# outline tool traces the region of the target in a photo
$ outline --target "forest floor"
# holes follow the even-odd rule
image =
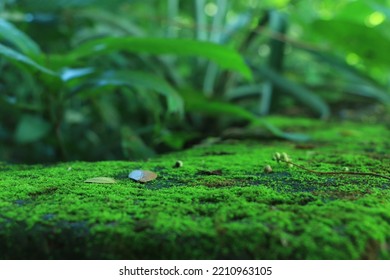
[[[50,165],[20,165],[0,164],[0,259],[390,259],[390,180],[384,177],[352,174],[322,174],[310,172],[295,166],[289,167],[272,159],[276,152],[288,154],[293,163],[321,172],[356,172],[375,173],[390,177],[390,131],[385,125],[344,122],[324,122],[305,119],[285,119],[274,117],[270,122],[287,131],[305,133],[311,136],[310,142],[298,143],[269,138],[245,140],[229,139],[209,141],[185,151],[160,156],[146,161],[72,162]],[[127,178],[129,172],[138,169],[154,171],[159,177],[146,183],[137,182]],[[115,178],[116,182],[111,184],[85,183],[86,179],[105,176]],[[263,171],[267,164],[273,169],[270,173]],[[184,163],[181,167],[174,167],[177,161]]]

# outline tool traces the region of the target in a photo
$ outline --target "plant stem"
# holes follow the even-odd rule
[[[318,171],[312,170],[299,165],[292,162],[281,159],[280,161],[287,163],[304,170],[309,172],[321,175],[354,175],[369,176],[373,176],[383,178],[390,180],[390,176],[388,176],[376,173],[370,172],[362,172],[342,171],[338,172],[336,171],[332,172],[328,172]]]

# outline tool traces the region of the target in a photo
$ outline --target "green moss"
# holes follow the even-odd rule
[[[306,119],[292,120],[273,118],[273,122],[287,130],[311,134],[313,139],[310,143],[300,144],[277,140],[225,141],[159,157],[143,162],[73,162],[47,166],[38,165],[32,166],[0,164],[0,257],[4,259],[15,258],[74,259],[304,259],[390,259],[390,181],[383,178],[363,176],[321,176],[274,162],[272,156],[274,152],[287,152],[296,163],[317,171],[340,171],[347,166],[352,171],[373,172],[390,175],[389,136],[387,127],[349,123],[336,124],[311,121]],[[141,168],[159,173],[156,180],[141,184],[128,179],[128,171]],[[117,184],[84,184],[85,179],[101,176],[117,178]],[[262,170],[266,164],[272,165],[274,173],[265,174]],[[172,168],[177,159],[183,161],[183,168]]]

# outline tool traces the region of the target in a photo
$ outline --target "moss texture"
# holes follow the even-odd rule
[[[390,175],[390,132],[385,126],[348,123],[326,123],[301,119],[289,120],[274,118],[272,122],[285,130],[310,134],[314,139],[308,143],[298,144],[274,139],[245,141],[239,140],[224,140],[141,162],[71,162],[48,166],[38,165],[31,166],[0,164],[0,258],[5,259],[390,259],[390,180],[369,176],[335,175],[321,176],[274,162],[271,155],[276,152],[287,152],[294,162],[319,171],[340,171],[347,166],[351,171],[372,172]],[[128,179],[126,174],[135,169],[146,169],[158,173],[158,179],[142,184]],[[117,178],[116,184],[83,183],[86,179],[100,176]],[[263,173],[263,167],[268,164],[273,168],[273,173]],[[172,168],[177,160],[184,161],[182,168]]]

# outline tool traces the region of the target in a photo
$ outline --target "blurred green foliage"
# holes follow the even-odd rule
[[[234,125],[263,126],[276,136],[297,140],[305,140],[303,135],[285,133],[267,122],[266,115],[287,113],[291,108],[298,108],[298,114],[314,117],[330,118],[333,104],[354,102],[390,104],[390,65],[388,51],[390,44],[390,0],[295,1],[291,0],[245,1],[218,0],[167,1],[83,0],[3,0],[0,4],[0,147],[0,160],[15,162],[45,162],[65,160],[137,159],[150,157],[159,152],[182,148],[187,144],[211,135],[217,136],[224,130]]]

